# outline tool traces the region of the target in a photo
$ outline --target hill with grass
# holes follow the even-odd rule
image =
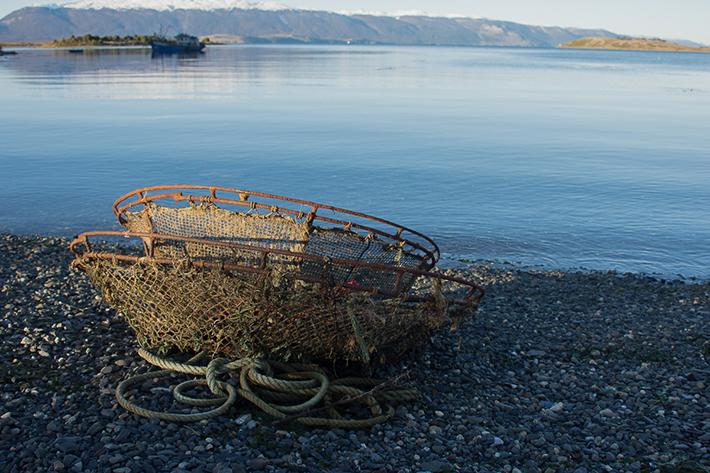
[[[645,51],[693,52],[710,52],[710,47],[694,47],[659,39],[634,38],[626,37],[622,38],[600,37],[587,37],[573,40],[569,42],[562,44],[560,48],[587,49],[624,50]]]

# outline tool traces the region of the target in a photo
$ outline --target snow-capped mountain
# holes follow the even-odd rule
[[[358,15],[363,16],[370,16],[391,17],[396,18],[406,16],[415,16],[437,18],[481,18],[475,16],[459,14],[437,14],[422,10],[403,10],[391,11],[369,10],[338,10],[337,13],[350,16],[354,16]]]
[[[148,35],[163,31],[176,34],[182,32],[198,36],[215,35],[242,42],[360,44],[463,46],[507,46],[550,47],[588,36],[617,36],[607,31],[571,28],[543,27],[480,18],[432,16],[417,12],[399,12],[395,14],[373,14],[369,12],[350,12],[343,14],[334,12],[293,9],[270,0],[258,3],[246,0],[77,0],[60,5],[23,8],[0,19],[0,41],[46,41],[75,35],[79,36],[87,34],[106,36]]]
[[[255,3],[244,0],[79,0],[52,6],[56,8],[81,9],[88,9],[139,10],[141,9],[163,11],[184,10],[201,10],[205,11],[218,10],[227,10],[238,9],[249,10],[253,9],[270,11],[287,10],[291,7],[275,2],[257,2]]]

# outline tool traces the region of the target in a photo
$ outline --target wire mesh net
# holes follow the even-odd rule
[[[229,190],[240,196],[239,200],[218,196],[213,188],[205,188],[209,195],[186,194],[170,186],[170,192],[151,196],[147,190],[137,191],[117,201],[114,211],[129,232],[91,232],[80,235],[71,245],[76,255],[74,266],[86,272],[108,303],[125,316],[142,346],[154,350],[205,351],[232,357],[261,356],[284,361],[298,359],[369,362],[375,357],[398,356],[417,345],[450,318],[454,306],[459,317],[475,310],[483,290],[473,283],[428,272],[438,257],[438,247],[425,236],[383,220],[337,208],[326,207],[336,217],[319,215],[324,205],[261,194],[266,198],[306,205],[306,211],[247,200],[244,191]],[[104,240],[120,235],[141,245],[104,245]],[[419,238],[419,243],[402,237],[406,230]]]
[[[246,245],[325,257],[334,260],[358,261],[414,269],[432,269],[438,257],[438,248],[430,239],[398,225],[370,216],[319,204],[249,191],[221,189],[222,193],[239,196],[239,200],[218,196],[213,188],[208,188],[208,195],[196,193],[200,188],[144,188],[118,200],[115,207],[119,219],[128,230],[135,232],[152,232],[161,234],[232,242]],[[328,269],[314,259],[305,262],[292,259],[292,263],[300,265],[301,273],[315,278],[327,273],[331,284],[364,284],[392,292],[398,292],[409,287],[414,278],[393,279],[391,271],[379,271],[372,269],[354,269],[350,263],[343,265],[333,261]],[[198,257],[220,258],[252,264],[253,253],[213,247],[199,247],[190,242],[178,246],[155,247],[156,256],[173,257]],[[404,238],[401,233],[406,230],[422,241],[423,245]],[[136,201],[130,202],[131,195],[141,197]],[[171,192],[151,194],[151,190]]]
[[[399,298],[378,299],[362,293],[345,293],[316,284],[284,279],[277,281],[272,274],[265,275],[192,267],[181,265],[127,264],[114,261],[88,259],[77,264],[102,291],[105,301],[125,316],[142,347],[163,352],[175,349],[182,352],[201,351],[233,357],[260,356],[275,360],[314,359],[367,361],[376,355],[399,356],[426,337],[445,320],[445,305],[434,302],[406,302]]]

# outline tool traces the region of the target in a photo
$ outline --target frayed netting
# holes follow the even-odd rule
[[[192,267],[187,260],[174,264],[134,263],[78,258],[74,264],[87,273],[94,284],[101,289],[105,300],[124,316],[134,331],[141,346],[162,353],[172,350],[183,352],[206,352],[213,356],[242,357],[265,357],[272,360],[328,360],[369,362],[375,358],[397,357],[417,345],[447,320],[447,305],[436,279],[430,289],[436,297],[429,302],[406,302],[401,298],[383,298],[364,293],[347,292],[340,288],[290,279],[287,274],[273,272],[269,275]]]

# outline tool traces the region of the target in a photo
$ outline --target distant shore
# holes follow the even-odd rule
[[[72,36],[64,38],[41,42],[27,42],[5,43],[0,42],[0,47],[20,47],[43,48],[54,49],[77,48],[106,47],[121,47],[150,46],[152,42],[161,38],[156,35],[111,36],[82,35],[84,36]]]
[[[589,37],[575,40],[561,45],[560,48],[565,49],[589,49],[612,50],[639,51],[678,52],[687,52],[710,53],[710,47],[693,47],[664,40],[659,39],[627,38]]]
[[[35,42],[18,42],[0,43],[0,47],[23,47],[53,49],[80,48],[121,47],[150,46],[153,41],[162,38],[157,35],[107,36],[85,35],[81,36],[72,36],[49,41]],[[346,40],[324,40],[299,38],[288,35],[277,35],[262,37],[231,35],[220,34],[203,36],[200,40],[209,45],[223,45],[246,44],[259,45],[263,44],[286,45],[378,45],[367,42],[354,42]]]
[[[419,45],[400,45],[365,43],[357,43],[334,41],[307,41],[286,37],[264,38],[254,38],[225,35],[213,35],[199,38],[209,46],[258,45],[274,45],[287,46],[291,45],[314,46],[367,46],[400,47],[444,48],[528,49],[534,50],[545,49],[568,49],[621,51],[699,53],[710,53],[710,48],[691,47],[667,42],[661,40],[660,43],[643,41],[613,40],[604,39],[599,41],[592,41],[588,38],[574,41],[553,47],[491,46]],[[49,49],[63,50],[70,49],[82,49],[86,50],[112,48],[150,48],[150,43],[138,41],[103,41],[95,42],[58,40],[45,42],[0,42],[0,48],[10,51],[14,48]]]
[[[42,43],[34,42],[0,42],[0,47],[5,48],[15,48],[36,47],[40,47]]]

